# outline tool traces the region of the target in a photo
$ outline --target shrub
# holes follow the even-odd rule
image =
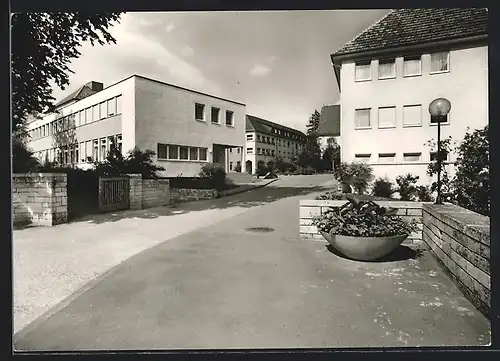
[[[239,163],[238,161],[234,169],[235,172],[241,172],[242,169],[240,161]]]
[[[267,172],[266,166],[265,162],[261,160],[257,162],[257,167],[256,172],[257,176],[262,176],[266,174]]]
[[[489,194],[490,190],[489,175],[489,152],[488,125],[485,128],[466,134],[463,140],[457,148],[457,157],[455,165],[456,172],[452,182],[453,192],[453,197],[457,204],[472,211],[485,215],[489,215],[490,211],[490,198]]]
[[[425,186],[421,185],[417,187],[417,192],[418,200],[421,202],[430,202],[434,201],[434,200],[431,194],[430,188],[429,186]]]
[[[408,235],[418,230],[415,221],[409,222],[396,215],[397,209],[381,207],[372,201],[357,201],[353,196],[346,196],[349,202],[340,207],[332,207],[321,215],[313,217],[312,223],[320,230],[331,234],[338,235],[366,237],[383,237]]]
[[[414,200],[418,190],[417,191],[416,183],[420,177],[408,173],[403,176],[399,176],[396,178],[396,182],[398,185],[397,190],[400,196],[400,199],[404,201],[412,201]]]
[[[222,188],[224,186],[226,179],[226,175],[225,168],[221,165],[217,163],[206,163],[202,168],[199,174],[200,178],[208,179],[213,186],[218,189]]]
[[[266,170],[267,172],[265,173],[270,172],[274,172],[276,169],[276,162],[273,160],[269,160],[266,164]]]
[[[379,178],[374,181],[372,193],[374,196],[387,198],[391,198],[395,190],[392,182],[386,178]]]
[[[371,166],[367,164],[360,162],[354,162],[349,165],[349,173],[351,174],[352,178],[351,184],[357,192],[359,194],[363,194],[368,186],[369,182],[371,182],[373,178],[373,171]]]
[[[349,164],[345,162],[342,162],[338,167],[334,169],[333,173],[335,178],[336,179],[340,182],[349,184],[351,181],[352,176],[350,173]]]
[[[315,196],[315,200],[340,200],[344,198],[343,194],[339,192],[334,190],[335,191],[330,191],[316,197]]]

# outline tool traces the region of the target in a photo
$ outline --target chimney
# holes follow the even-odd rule
[[[92,81],[86,84],[86,86],[90,88],[93,92],[98,92],[102,90],[103,90],[103,83],[98,82],[94,81]]]

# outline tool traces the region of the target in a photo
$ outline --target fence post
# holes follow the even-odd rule
[[[130,210],[137,210],[143,208],[142,195],[142,174],[126,174],[129,176],[130,188],[129,192],[130,206]]]

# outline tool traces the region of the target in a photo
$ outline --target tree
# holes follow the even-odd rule
[[[329,138],[327,141],[327,146],[324,151],[323,154],[323,160],[327,171],[328,170],[332,170],[337,166],[340,164],[340,147],[336,142],[335,138]]]
[[[452,183],[447,171],[446,162],[448,155],[451,151],[451,146],[453,142],[453,138],[449,137],[440,141],[440,148],[441,152],[435,156],[433,160],[429,163],[427,171],[427,175],[431,177],[436,176],[440,168],[441,180],[441,195],[442,201],[449,202],[453,202]],[[426,143],[433,151],[437,151],[437,140],[432,139]],[[437,191],[437,181],[432,182],[430,190],[433,192]],[[438,162],[438,159],[441,159],[441,162]]]
[[[310,167],[314,168],[316,170],[320,170],[322,161],[321,156],[321,149],[317,137],[313,135],[308,135],[306,143],[302,151],[298,154],[297,164],[303,168]]]
[[[490,190],[489,175],[489,152],[488,125],[485,128],[466,134],[463,140],[457,148],[457,158],[455,166],[456,171],[452,183],[453,193],[454,199],[458,205],[478,213],[485,215],[489,215],[490,209],[490,199],[489,194]]]
[[[316,109],[311,115],[309,119],[309,121],[307,125],[307,135],[311,135],[312,133],[316,131],[319,125],[320,118],[320,114]]]
[[[78,48],[84,41],[90,41],[92,45],[96,43],[103,45],[107,43],[117,43],[107,30],[115,21],[119,21],[121,13],[17,13],[12,16],[11,25],[11,32],[12,102],[12,130],[22,130],[28,115],[38,116],[43,113],[54,110],[51,81],[63,90],[69,84],[70,62],[81,55]]]

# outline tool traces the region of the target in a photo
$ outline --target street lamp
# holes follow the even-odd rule
[[[437,175],[437,195],[435,204],[442,204],[441,195],[441,165],[442,160],[441,155],[441,122],[447,115],[451,109],[451,103],[447,99],[443,98],[437,98],[430,103],[429,108],[429,112],[432,116],[436,118],[438,123],[437,127],[438,131],[437,138],[437,162],[438,166]]]

